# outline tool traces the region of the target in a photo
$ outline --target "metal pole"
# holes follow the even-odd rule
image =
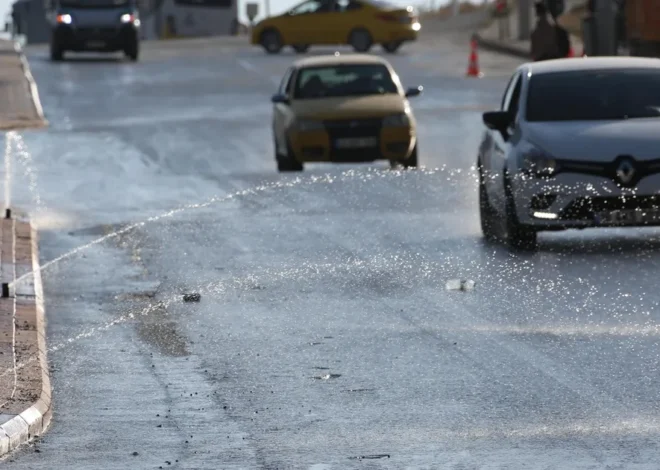
[[[452,10],[453,14],[453,18],[454,17],[458,16],[460,12],[459,7],[460,9],[460,5],[459,0],[453,0]]]
[[[519,0],[518,5],[518,40],[529,40],[531,37],[531,23],[530,19],[532,8],[532,0]]]
[[[265,4],[265,15],[266,17],[270,17],[270,0],[264,0]]]
[[[597,45],[596,49],[598,55],[603,56],[617,55],[616,44],[616,29],[614,7],[612,0],[595,0],[595,11],[594,15],[595,19],[596,39]]]

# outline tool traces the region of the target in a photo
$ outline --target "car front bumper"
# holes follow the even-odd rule
[[[385,160],[402,162],[409,158],[416,143],[416,135],[414,129],[410,127],[390,127],[373,130],[373,132],[345,133],[331,129],[325,129],[303,132],[289,132],[289,138],[290,146],[296,160],[303,162],[322,162],[349,163],[370,162],[378,160]],[[345,139],[357,139],[355,147],[338,145]],[[360,139],[369,139],[368,144],[364,140],[359,142]]]
[[[79,51],[116,51],[124,49],[128,45],[137,42],[139,37],[139,29],[131,23],[114,26],[84,27],[72,25],[59,25],[53,30],[54,40],[58,43],[60,47],[66,50]]]
[[[519,223],[542,230],[559,230],[575,228],[638,226],[660,226],[660,174],[651,175],[641,180],[635,188],[625,188],[617,184],[614,180],[603,177],[569,173],[546,179],[518,176],[511,181],[511,189]]]

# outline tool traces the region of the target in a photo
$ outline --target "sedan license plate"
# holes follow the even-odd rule
[[[597,223],[601,225],[632,225],[658,223],[660,222],[660,209],[634,209],[632,210],[618,210],[598,213],[595,218]]]
[[[86,47],[88,48],[92,48],[92,49],[105,47],[106,43],[104,41],[100,41],[96,40],[98,41],[87,41],[86,43]]]
[[[378,141],[376,137],[362,137],[358,138],[344,138],[335,140],[335,144],[336,148],[363,148],[374,147],[377,145]]]

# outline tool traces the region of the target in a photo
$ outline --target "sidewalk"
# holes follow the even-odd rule
[[[26,60],[21,51],[13,42],[5,39],[0,39],[0,130],[42,127],[47,124],[44,117],[37,90]]]
[[[503,19],[496,18],[490,25],[481,30],[477,33],[479,45],[485,49],[511,55],[525,59],[530,60],[531,40],[518,40],[519,27],[518,29],[519,12],[517,9],[512,11],[508,17]],[[575,56],[581,56],[583,49],[583,44],[581,39],[575,35],[571,35],[571,43]],[[509,39],[500,39],[500,21],[508,22],[509,30]],[[535,21],[530,10],[530,24],[533,28]]]
[[[0,220],[0,279],[1,283],[0,302],[0,457],[12,451],[45,431],[51,420],[51,387],[46,359],[45,322],[36,233],[29,222],[5,218]]]

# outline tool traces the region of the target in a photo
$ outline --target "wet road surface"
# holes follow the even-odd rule
[[[56,416],[50,430],[38,443],[8,457],[10,469],[433,468],[657,468],[660,429],[658,364],[660,243],[658,230],[616,230],[542,235],[539,253],[514,254],[480,240],[473,167],[481,131],[480,110],[495,107],[516,60],[481,53],[484,80],[465,80],[469,34],[449,32],[435,43],[416,44],[391,59],[406,86],[425,85],[425,94],[412,103],[420,126],[420,171],[388,171],[384,165],[310,165],[301,176],[276,174],[270,132],[270,96],[293,54],[269,58],[258,50],[220,44],[202,49],[174,43],[150,47],[139,64],[103,59],[79,59],[51,65],[44,50],[33,49],[29,56],[51,127],[46,132],[25,132],[14,157],[14,203],[33,214],[42,231],[42,261],[64,258],[48,265],[44,272]],[[476,288],[465,293],[445,290],[450,279],[474,279]],[[201,302],[182,303],[183,293],[200,292]]]

